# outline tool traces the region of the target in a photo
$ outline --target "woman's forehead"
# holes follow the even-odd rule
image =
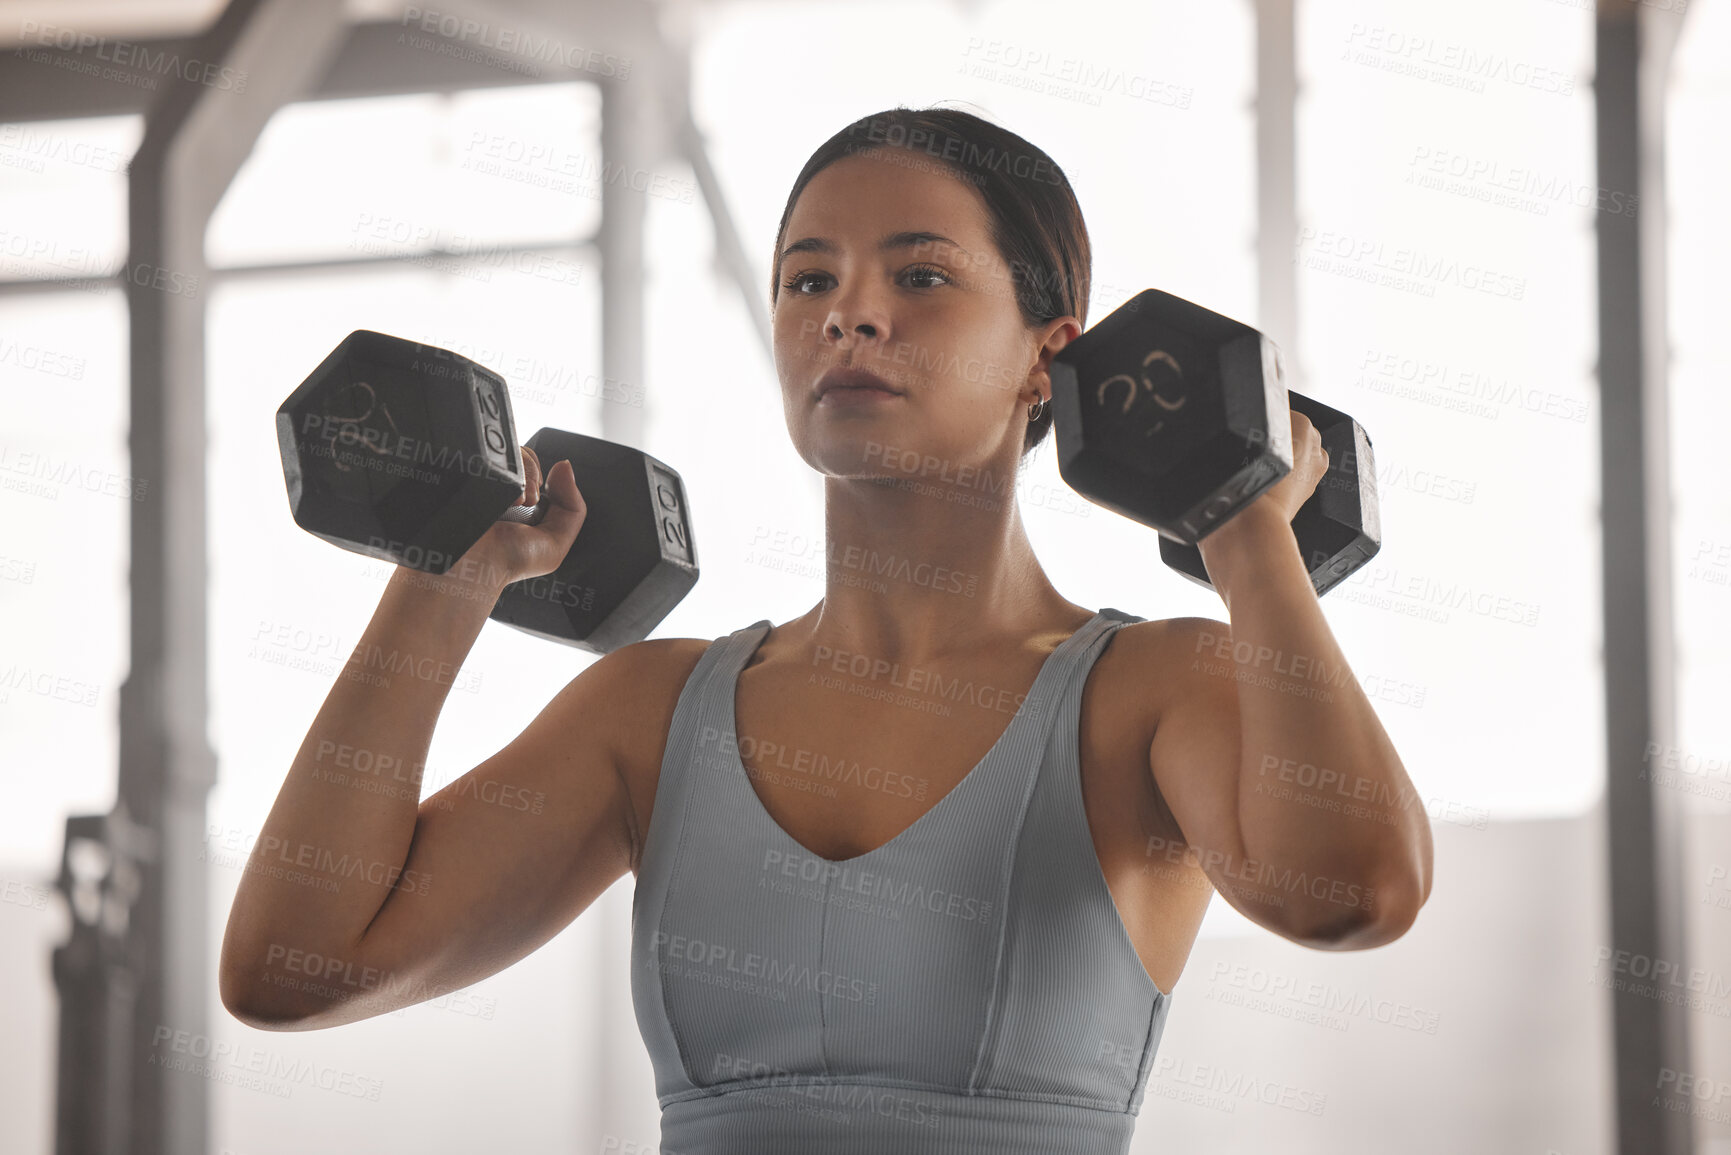
[[[820,234],[837,240],[866,237],[875,242],[879,236],[900,231],[922,231],[943,234],[965,248],[976,249],[988,239],[988,220],[979,196],[953,173],[916,170],[868,154],[844,159],[815,174],[802,191],[788,220],[787,238]]]

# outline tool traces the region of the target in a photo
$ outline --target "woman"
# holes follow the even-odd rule
[[[555,935],[628,869],[636,875],[631,951],[635,1012],[654,1066],[666,1152],[1125,1151],[1173,991],[1211,892],[1285,938],[1324,950],[1375,947],[1404,934],[1429,892],[1432,847],[1425,815],[1385,732],[1350,675],[1318,692],[1274,671],[1347,669],[1317,604],[1288,523],[1327,468],[1315,430],[1294,414],[1295,469],[1201,546],[1231,619],[1148,620],[1066,601],[1034,558],[1009,489],[1026,454],[1050,432],[1050,358],[1083,331],[1090,262],[1088,236],[1068,181],[1047,155],[1016,135],[963,111],[894,109],[857,120],[817,150],[794,183],[778,232],[771,289],[775,357],[788,429],[800,456],[825,477],[826,593],[808,613],[776,627],[764,619],[722,638],[649,640],[605,656],[572,680],[513,743],[419,805],[416,785],[449,677],[382,686],[339,680],[314,722],[260,835],[260,847],[356,848],[389,868],[324,891],[251,868],[238,891],[222,953],[222,998],[233,1013],[261,1029],[312,1029],[353,1021],[468,985],[513,963]],[[412,650],[456,670],[504,582],[551,571],[580,530],[585,510],[566,463],[546,475],[552,511],[539,527],[497,524],[448,576],[395,573],[360,645]],[[1352,805],[1293,785],[1326,773]],[[404,787],[384,788],[362,764],[403,768]],[[526,451],[526,501],[541,493],[540,467]]]

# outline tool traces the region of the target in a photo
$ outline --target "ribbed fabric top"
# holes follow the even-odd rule
[[[1118,627],[1142,619],[1107,607],[1054,650],[993,748],[949,793],[888,844],[837,862],[808,853],[769,816],[747,776],[736,731],[735,694],[739,674],[771,628],[767,618],[711,643],[682,689],[672,721],[633,898],[631,985],[635,1014],[654,1068],[664,1155],[880,1155],[886,1153],[1122,1155],[1128,1147],[1170,1001],[1149,977],[1116,910],[1090,838],[1079,779],[1079,705],[1087,673]],[[820,791],[841,780],[906,796],[919,769],[863,767],[840,751],[779,750],[762,757],[778,782]]]

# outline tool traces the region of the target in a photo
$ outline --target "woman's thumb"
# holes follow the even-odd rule
[[[552,497],[543,523],[557,532],[566,529],[566,519],[573,520],[579,527],[587,512],[584,500],[575,483],[574,471],[569,461],[561,458],[547,473],[543,488]]]

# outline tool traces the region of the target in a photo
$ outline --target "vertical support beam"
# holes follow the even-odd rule
[[[1288,388],[1299,389],[1297,278],[1296,125],[1297,85],[1294,0],[1254,0],[1256,51],[1256,129],[1258,328],[1271,337],[1282,351]]]
[[[641,387],[645,382],[645,228],[648,196],[633,189],[631,180],[603,180],[600,227],[602,368],[604,379]],[[608,79],[601,81],[601,150],[604,173],[632,174],[650,167],[659,151],[655,143],[662,135],[654,119],[657,109],[649,91],[654,72],[652,60],[638,60],[628,80]],[[602,438],[641,447],[646,431],[647,407],[602,404]]]
[[[773,340],[767,308],[767,265],[764,278],[757,276],[743,243],[718,175],[711,161],[703,133],[697,125],[691,101],[691,48],[688,40],[683,38],[670,44],[667,95],[674,122],[675,148],[690,166],[712,220],[717,270],[733,281],[766,355],[773,359]]]
[[[130,322],[130,447],[132,475],[145,479],[142,499],[130,506],[130,670],[121,690],[118,800],[113,815],[70,818],[62,879],[75,915],[70,941],[53,956],[62,1006],[56,1151],[175,1155],[207,1151],[207,1080],[164,1067],[159,1031],[207,1034],[208,878],[198,853],[216,760],[207,740],[206,612],[207,592],[204,234],[211,215],[272,113],[319,80],[343,37],[342,0],[233,0],[174,72],[151,110],[129,173],[129,250],[124,271]],[[106,864],[91,870],[90,848],[106,853]],[[91,1071],[110,1072],[111,1079],[86,1080]],[[103,902],[87,901],[97,886]]]
[[[645,233],[648,195],[634,191],[631,175],[652,165],[664,135],[655,121],[657,109],[650,90],[657,72],[653,51],[644,51],[634,62],[629,79],[605,78],[600,81],[601,109],[600,140],[603,180],[600,224],[597,243],[600,259],[602,378],[636,387],[646,385],[645,332]],[[635,1135],[633,1114],[626,1106],[638,1090],[607,1057],[636,1045],[634,1021],[619,1014],[617,992],[630,988],[629,960],[614,938],[602,935],[593,958],[596,1050],[601,1059],[578,1125],[604,1137]],[[643,408],[601,402],[601,437],[641,448],[646,442],[648,409],[656,399],[645,390]],[[626,913],[622,926],[629,927],[629,898],[607,907]],[[608,174],[624,174],[624,179],[607,179]]]
[[[1639,195],[1637,216],[1597,213],[1601,489],[1610,947],[1686,967],[1684,916],[1680,901],[1681,798],[1641,772],[1648,744],[1673,745],[1675,725],[1666,315],[1664,141],[1665,89],[1679,22],[1673,14],[1623,0],[1599,0],[1595,20],[1595,115],[1598,187]],[[1619,1155],[1693,1155],[1692,1116],[1654,1105],[1660,1067],[1689,1070],[1687,1008],[1630,991],[1613,991],[1615,1114]]]

